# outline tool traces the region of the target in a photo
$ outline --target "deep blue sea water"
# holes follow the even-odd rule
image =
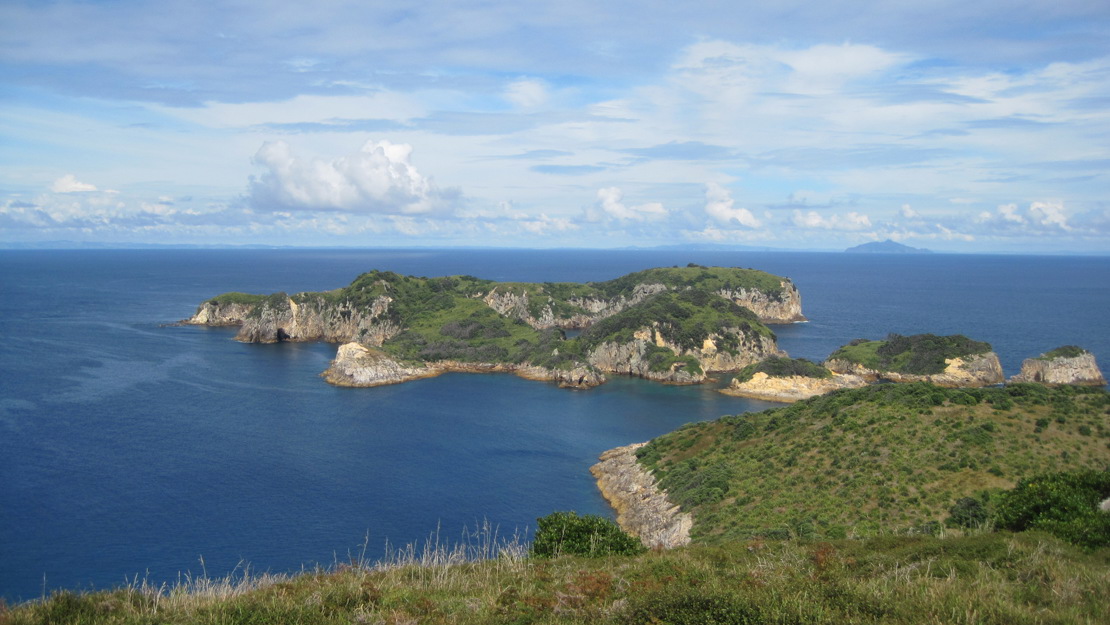
[[[773,406],[721,395],[705,387],[670,387],[621,377],[588,392],[573,392],[507,375],[452,375],[376,389],[334,389],[317,377],[335,353],[333,344],[244,345],[231,340],[234,330],[164,326],[187,316],[207,297],[231,290],[262,293],[333,289],[374,268],[418,275],[470,274],[496,280],[599,281],[649,267],[696,263],[759,268],[795,279],[809,323],[774,327],[789,354],[819,360],[854,337],[880,338],[889,333],[960,333],[994,344],[1008,376],[1017,372],[1022,359],[1068,343],[1091,349],[1104,367],[1110,362],[1110,257],[924,256],[666,251],[376,250],[161,250],[153,251],[0,251],[0,596],[10,601],[34,598],[55,588],[87,589],[115,586],[134,576],[169,582],[188,572],[224,575],[245,561],[257,570],[289,571],[346,560],[369,536],[367,556],[381,555],[384,545],[421,541],[437,529],[446,541],[487,520],[506,534],[534,526],[536,517],[561,509],[610,514],[587,470],[602,450],[654,437],[689,422]]]

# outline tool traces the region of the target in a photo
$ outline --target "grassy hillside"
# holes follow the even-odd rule
[[[940,336],[929,334],[906,336],[891,334],[884,340],[874,341],[858,339],[838,349],[829,356],[829,360],[838,359],[856,363],[873,370],[921,375],[938,374],[946,369],[945,360],[990,352],[992,348],[989,343],[975,341],[961,335]]]
[[[787,407],[692,424],[654,440],[638,452],[641,462],[651,469],[674,501],[694,514],[693,538],[712,541],[753,538],[870,536],[886,532],[934,532],[958,499],[1013,486],[1021,478],[1045,471],[1084,468],[1105,469],[1110,463],[1110,397],[1104,390],[1024,384],[982,389],[942,389],[925,383],[880,385],[812,398]]]
[[[1086,554],[1043,534],[986,534],[959,538],[887,537],[863,541],[748,541],[600,559],[573,557],[538,559],[507,556],[478,563],[456,563],[453,558],[419,558],[385,567],[344,567],[292,577],[266,576],[227,581],[196,580],[168,591],[138,585],[114,591],[80,594],[61,592],[40,603],[0,609],[0,623],[6,625],[43,624],[258,624],[267,623],[407,625],[411,624],[500,625],[537,623],[646,625],[651,624],[913,624],[1044,625],[1105,622],[1110,581],[1110,550]]]

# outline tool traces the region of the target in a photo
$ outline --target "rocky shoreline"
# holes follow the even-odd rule
[[[626,532],[639,538],[646,547],[667,549],[689,544],[693,517],[669,501],[665,492],[657,486],[654,477],[638,463],[635,452],[647,443],[638,443],[609,450],[601,454],[598,462],[589,469],[595,478],[602,495],[617,513],[617,522]]]
[[[605,376],[596,371],[582,367],[567,369],[551,369],[529,365],[508,363],[482,363],[445,360],[419,365],[406,365],[395,360],[379,350],[367,347],[356,342],[340,345],[333,363],[320,375],[330,384],[348,387],[371,387],[402,383],[408,381],[432,377],[451,372],[478,373],[511,373],[530,380],[554,382],[561,388],[578,389],[592,388],[606,382]]]
[[[862,387],[870,383],[866,378],[849,374],[834,374],[828,378],[817,378],[801,376],[772,377],[762,372],[757,372],[746,382],[733,381],[728,387],[719,390],[722,394],[774,402],[791,403],[837,390]]]

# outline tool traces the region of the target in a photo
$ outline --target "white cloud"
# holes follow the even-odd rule
[[[706,199],[705,212],[712,218],[722,224],[738,224],[745,227],[755,229],[760,228],[763,224],[747,208],[734,208],[734,202],[728,190],[716,183],[707,183],[705,195]]]
[[[1050,202],[1042,202],[1038,201],[1032,203],[1029,209],[1028,214],[1033,221],[1047,228],[1057,228],[1067,231],[1071,229],[1064,211],[1063,203],[1058,201]]]
[[[621,220],[642,221],[662,218],[667,215],[667,211],[661,203],[648,203],[629,207],[624,204],[622,191],[616,187],[600,188],[597,193],[598,205],[607,216]]]
[[[250,185],[250,204],[256,208],[266,210],[317,211],[342,211],[356,213],[412,214],[442,212],[451,208],[454,192],[440,191],[409,162],[414,148],[408,144],[367,141],[359,151],[330,160],[317,159],[305,160],[296,156],[285,141],[266,142],[255,155],[254,162],[268,170],[258,178],[252,178]]]
[[[50,190],[56,193],[70,193],[89,192],[96,191],[97,187],[91,184],[78,181],[74,174],[67,174],[52,183]]]
[[[833,214],[826,216],[814,211],[803,212],[799,210],[794,210],[791,221],[796,227],[811,229],[842,230],[851,231],[871,228],[872,224],[868,216],[854,211],[850,212],[845,215]]]
[[[509,84],[505,90],[505,98],[520,107],[525,108],[533,108],[546,104],[549,98],[547,85],[543,81],[532,79],[520,79]]]
[[[908,219],[917,219],[921,217],[920,213],[919,213],[908,204],[903,204],[900,209],[900,214],[903,218]]]

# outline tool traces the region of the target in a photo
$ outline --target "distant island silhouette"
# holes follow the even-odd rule
[[[866,253],[923,254],[932,253],[932,251],[924,248],[914,248],[888,239],[884,241],[869,242],[846,249],[845,252],[852,253]]]

